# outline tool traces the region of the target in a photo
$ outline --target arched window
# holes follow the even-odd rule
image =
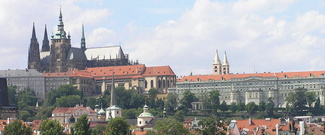
[[[161,80],[158,80],[158,88],[161,88]]]
[[[163,80],[163,86],[161,87],[165,88],[165,80]]]
[[[145,88],[147,88],[147,81],[145,79]]]
[[[154,85],[153,80],[150,81],[151,88],[152,88],[154,87],[153,83]]]

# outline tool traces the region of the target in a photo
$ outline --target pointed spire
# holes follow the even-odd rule
[[[33,22],[32,36],[33,37],[30,39],[35,40],[37,39],[36,36],[35,27],[35,23]]]
[[[115,94],[114,81],[114,71],[112,74],[112,81],[111,94],[111,104],[110,102],[111,106],[115,105]]]
[[[50,51],[50,49],[48,37],[46,23],[45,26],[44,37],[43,41],[42,50],[41,49],[42,52],[46,51]]]
[[[225,50],[224,57],[222,65],[229,65],[227,58],[226,52]]]
[[[216,53],[213,64],[221,64],[220,59],[218,54],[218,50],[217,48]]]
[[[82,24],[82,31],[81,44],[81,49],[84,50],[86,49],[86,45],[84,31],[84,24]]]
[[[61,8],[60,6],[60,12],[58,26],[58,30],[56,34],[55,35],[54,39],[66,39],[67,37],[66,36],[66,32],[64,30],[64,25],[62,17],[63,19],[62,15]]]

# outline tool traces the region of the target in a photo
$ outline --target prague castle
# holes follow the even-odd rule
[[[35,27],[34,23],[33,25],[32,34],[28,57],[28,69],[35,69],[40,72],[65,72],[72,69],[79,69],[83,70],[87,67],[100,67],[109,66],[130,65],[131,63],[128,58],[128,55],[123,52],[121,46],[114,46],[91,48],[86,48],[86,44],[84,32],[84,27],[82,24],[82,33],[81,44],[80,48],[76,48],[71,46],[71,37],[69,33],[67,34],[64,28],[63,17],[60,9],[59,21],[57,27],[57,32],[51,36],[51,42],[49,41],[46,26],[45,27],[43,42],[41,52],[39,49],[39,44],[36,37]]]

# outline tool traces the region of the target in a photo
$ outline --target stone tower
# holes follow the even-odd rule
[[[69,51],[71,47],[71,42],[70,35],[67,36],[67,35],[64,29],[64,25],[62,19],[62,14],[60,9],[60,14],[59,18],[58,29],[57,33],[54,35],[52,35],[51,43],[50,56],[50,71],[53,72],[65,72],[68,70],[67,63],[67,56]]]
[[[33,22],[33,26],[32,35],[30,46],[29,48],[28,63],[28,69],[35,69],[39,70],[40,68],[40,59],[39,44],[36,37],[35,26]]]
[[[218,54],[218,50],[216,50],[216,54],[213,62],[213,74],[218,75],[220,75],[222,72],[222,65]]]
[[[223,62],[221,63],[218,52],[218,50],[216,50],[216,54],[213,62],[213,74],[216,75],[229,74],[229,64],[227,58],[226,52],[225,51]]]
[[[86,45],[84,31],[84,25],[82,25],[82,31],[81,44],[81,48],[84,52],[86,49]]]
[[[226,51],[224,54],[224,57],[222,65],[222,74],[229,74],[229,64],[227,58]]]
[[[50,49],[48,37],[46,25],[45,24],[44,38],[43,39],[42,52],[49,51],[50,51]]]

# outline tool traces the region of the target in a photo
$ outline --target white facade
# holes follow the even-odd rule
[[[148,107],[146,104],[143,108],[143,112],[137,117],[137,126],[142,127],[148,125],[146,124],[150,124],[150,123],[155,117],[149,112],[148,111]]]
[[[119,107],[115,105],[113,105],[109,107],[106,109],[106,120],[109,120],[111,118],[122,117],[122,108]]]

